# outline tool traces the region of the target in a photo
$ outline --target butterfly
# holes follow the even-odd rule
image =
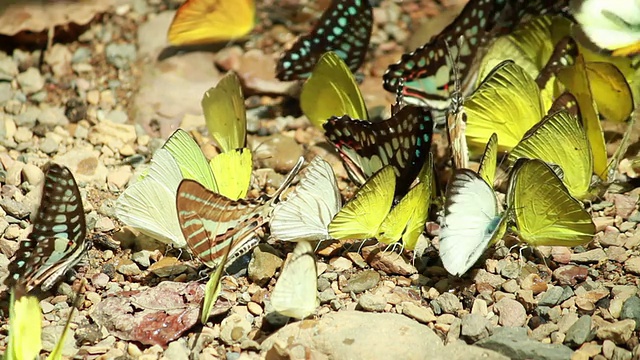
[[[431,107],[440,110],[445,110],[449,105],[449,91],[454,85],[450,75],[450,64],[447,63],[446,44],[450,44],[453,57],[460,56],[460,71],[463,82],[462,87],[467,93],[474,81],[476,55],[487,40],[514,28],[526,14],[543,14],[547,12],[556,12],[563,6],[562,2],[547,0],[525,2],[518,0],[472,0],[467,3],[458,17],[439,34],[422,46],[412,52],[404,54],[398,62],[389,66],[383,77],[385,90],[395,92],[400,84],[400,79],[404,80],[403,94],[407,103]],[[461,35],[467,40],[458,46],[456,41]]]
[[[284,266],[271,294],[270,299],[271,304],[276,312],[286,316],[298,319],[303,319],[314,313],[319,304],[317,293],[317,273],[316,264],[313,247],[309,241],[299,241],[290,257]]]
[[[168,39],[171,44],[177,46],[202,44],[232,40],[247,35],[253,28],[255,24],[255,5],[254,0],[187,0],[177,11],[168,31]]]
[[[373,25],[373,13],[369,0],[333,0],[313,29],[310,33],[299,38],[290,49],[286,51],[277,63],[276,72],[276,77],[282,81],[299,80],[309,77],[320,56],[328,51],[334,51],[346,64],[351,72],[355,72],[363,63],[368,47]]]
[[[82,199],[73,175],[67,167],[49,162],[44,170],[45,177],[41,202],[38,210],[33,221],[33,230],[26,240],[21,241],[14,259],[8,266],[9,275],[4,283],[9,287],[18,286],[28,292],[38,286],[44,291],[48,290],[70,269],[80,262],[93,243],[86,239],[86,225]]]
[[[572,1],[570,10],[578,25],[574,30],[574,34],[584,43],[595,48],[604,49],[612,52],[614,56],[627,56],[640,53],[640,4],[636,1],[624,1],[608,2],[591,0]]]
[[[327,227],[341,207],[341,197],[332,167],[318,155],[309,164],[302,175],[299,183],[286,199],[275,206],[270,224],[271,236],[280,241],[320,241],[330,239]]]
[[[336,239],[361,239],[376,238],[381,242],[387,244],[393,244],[401,240],[406,250],[413,250],[426,222],[434,183],[433,176],[433,161],[430,152],[428,158],[421,169],[418,177],[419,181],[392,209],[394,197],[395,179],[393,168],[388,165],[384,167],[375,174],[358,190],[354,196],[336,215],[328,226],[329,234]]]
[[[497,138],[495,132],[491,137],[482,159],[479,174],[467,169],[456,169],[449,182],[446,193],[445,213],[441,226],[439,237],[439,254],[444,267],[450,274],[460,276],[470,269],[490,245],[503,237],[507,229],[507,216],[501,211],[497,198],[492,186],[495,173],[495,156],[497,148]]]
[[[176,201],[176,207],[181,231],[191,252],[204,264],[212,269],[221,265],[221,259],[224,255],[225,251],[229,251],[229,262],[247,252],[257,244],[255,232],[269,221],[274,206],[280,199],[280,194],[287,189],[302,165],[303,161],[302,156],[285,179],[280,187],[272,196],[255,199],[246,199],[232,200],[208,189],[196,181],[186,179],[181,181],[178,187]]]
[[[320,128],[332,116],[339,116],[346,115],[354,118],[368,120],[368,113],[361,93],[352,73],[342,59],[334,52],[328,52],[323,54],[315,66],[311,75],[303,84],[300,96],[300,106],[303,112],[314,126]]]
[[[422,167],[430,150],[433,127],[433,120],[431,112],[427,108],[412,106],[405,106],[398,111],[389,119],[378,122],[372,122],[354,119],[347,116],[330,118],[323,126],[325,130],[325,136],[336,148],[350,177],[355,184],[362,185],[374,173],[386,165],[391,165],[397,178],[396,191],[399,196],[404,195]]]
[[[240,82],[237,76],[234,72],[228,72],[219,82],[216,86],[210,89],[205,93],[201,102],[206,124],[209,132],[223,152],[229,152],[236,149],[245,147],[246,141],[246,114],[243,95]]]
[[[568,190],[552,169],[541,160],[521,159],[516,162],[512,171],[507,198],[512,210],[517,234],[520,240],[532,246],[578,246],[590,242],[595,234],[595,226],[589,213],[583,208],[582,203],[571,196]]]
[[[238,149],[217,155],[209,163],[197,144],[189,134],[179,128],[169,138],[162,148],[157,150],[153,157],[147,174],[135,184],[131,185],[121,194],[116,202],[116,216],[124,223],[137,229],[144,234],[160,241],[180,248],[187,245],[180,228],[174,203],[178,186],[182,179],[191,179],[199,182],[206,188],[233,199],[245,197],[249,187],[252,170],[252,157],[249,149]]]
[[[551,164],[559,166],[564,174],[563,181],[571,195],[582,200],[590,197],[591,178],[593,173],[594,167],[590,144],[586,133],[577,117],[570,114],[566,111],[562,110],[555,113],[545,116],[542,121],[529,130],[518,144],[512,150],[509,155],[509,161],[513,164],[519,158],[539,159]]]
[[[35,296],[17,296],[15,289],[11,292],[9,324],[9,337],[6,348],[4,358],[17,360],[36,359],[42,349],[41,332],[42,334],[42,312],[40,307],[38,298]]]
[[[541,120],[545,113],[545,108],[540,94],[540,90],[534,79],[521,67],[510,60],[505,60],[496,66],[487,76],[469,98],[465,99],[465,111],[467,115],[466,133],[467,141],[471,147],[476,149],[486,143],[493,132],[497,133],[499,151],[508,151],[515,146],[529,129]]]
[[[452,69],[454,76],[454,88],[451,94],[450,104],[446,112],[446,124],[449,146],[454,168],[458,169],[469,167],[469,151],[466,139],[466,115],[463,104],[464,101],[460,82],[459,57],[454,61],[447,43],[447,49],[451,57]]]

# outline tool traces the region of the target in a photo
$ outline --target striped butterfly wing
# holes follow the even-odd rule
[[[289,50],[285,52],[278,62],[276,69],[277,78],[283,81],[298,80],[308,78],[321,55],[329,51],[335,52],[346,64],[352,72],[356,71],[364,61],[372,31],[373,19],[372,8],[368,0],[334,0],[309,34],[300,37]]]
[[[396,195],[401,196],[406,192],[422,167],[430,148],[433,126],[433,119],[430,111],[423,107],[405,106],[389,119],[381,122],[372,122],[354,119],[347,116],[333,117],[324,124],[325,136],[336,148],[350,177],[356,184],[361,185],[372,175],[386,165],[392,165],[397,178],[396,187]]]
[[[91,242],[86,240],[86,225],[82,199],[75,180],[70,170],[60,165],[49,163],[45,169],[45,178],[41,203],[33,223],[33,230],[26,240],[21,242],[14,259],[9,265],[10,276],[4,282],[9,288],[15,285],[24,286],[27,292],[38,286],[44,291],[49,290],[66,271],[70,269],[78,263],[91,246]]]
[[[422,46],[412,52],[403,54],[399,62],[389,66],[383,77],[385,90],[395,92],[400,84],[400,80],[404,79],[404,94],[406,103],[428,105],[440,110],[445,110],[449,103],[449,91],[454,85],[450,73],[450,67],[445,44],[450,44],[453,57],[460,56],[460,71],[463,82],[463,89],[468,90],[474,82],[474,65],[479,49],[495,36],[512,30],[526,14],[540,15],[551,12],[557,11],[565,6],[565,1],[549,0],[470,0],[456,19],[439,34]],[[456,40],[463,35],[466,41],[457,46]]]
[[[207,189],[196,181],[188,180],[183,180],[178,187],[176,204],[179,222],[188,246],[192,253],[202,261],[207,266],[213,268],[219,266],[226,251],[229,251],[228,262],[230,262],[246,253],[258,243],[259,239],[255,236],[255,232],[267,221],[268,213],[264,212],[266,202],[258,200],[242,200],[235,201]]]

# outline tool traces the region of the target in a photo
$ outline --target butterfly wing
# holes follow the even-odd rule
[[[40,307],[38,298],[34,296],[20,296],[16,295],[16,291],[12,289],[10,302],[9,337],[7,347],[4,355],[4,359],[13,359],[17,360],[30,359],[36,359],[42,349],[42,342],[41,338],[42,328],[42,312]]]
[[[419,236],[423,233],[429,210],[431,203],[432,186],[434,182],[433,173],[433,161],[430,153],[427,160],[418,176],[420,182],[413,187],[400,201],[398,204],[393,207],[380,226],[377,237],[378,241],[387,244],[393,244],[401,239],[405,249],[410,250],[414,250]]]
[[[167,149],[162,148],[157,150],[152,159],[148,174],[141,180],[127,188],[117,199],[115,211],[118,219],[124,223],[137,229],[141,232],[166,244],[171,244],[180,248],[186,245],[185,239],[181,232],[176,210],[172,205],[175,200],[177,189],[182,177],[181,171],[175,159]]]
[[[412,106],[405,106],[389,119],[381,122],[372,122],[352,119],[346,116],[330,118],[324,125],[326,139],[334,144],[345,166],[350,177],[356,184],[361,185],[374,173],[387,165],[392,165],[397,177],[397,193],[404,195],[422,167],[430,150],[433,127],[433,121],[430,111],[425,108]]]
[[[527,130],[542,119],[544,111],[539,89],[533,78],[529,75],[519,66],[512,61],[504,61],[493,70],[476,90],[465,102],[467,117],[466,135],[470,145],[477,147],[483,147],[488,141],[492,133],[498,133],[498,147],[500,151],[507,151],[515,146]]]
[[[255,5],[254,0],[187,0],[177,11],[168,31],[168,38],[170,43],[177,46],[202,44],[232,40],[248,34],[253,28],[255,24]]]
[[[495,179],[497,165],[498,145],[497,133],[493,133],[489,139],[482,157],[480,161],[480,165],[478,171],[478,175],[488,184],[493,187]]]
[[[205,93],[201,102],[206,124],[209,132],[224,153],[235,149],[244,147],[246,142],[246,129],[247,127],[245,105],[240,82],[237,76],[234,72],[229,72],[222,78],[216,86],[210,89]]]
[[[502,237],[506,229],[506,218],[498,214],[498,208],[496,196],[491,186],[471,170],[461,169],[455,171],[447,189],[444,219],[440,231],[440,245],[439,254],[445,268],[450,274],[460,276],[473,266],[487,248],[493,239]]]
[[[270,223],[271,235],[281,241],[318,241],[330,239],[327,227],[341,207],[341,199],[332,167],[320,157],[315,157],[306,168],[299,183],[286,199],[275,206],[272,219]]]
[[[171,135],[163,146],[174,158],[179,167],[183,178],[187,179],[191,179],[199,182],[209,189],[217,192],[218,190],[215,178],[207,160],[199,146],[191,136],[185,130],[178,129]]]
[[[564,182],[572,195],[580,199],[589,197],[589,192],[593,170],[593,160],[587,136],[578,119],[565,111],[560,111],[554,114],[547,116],[527,133],[509,155],[509,160],[512,164],[519,158],[540,159],[548,163],[560,166],[564,174]]]
[[[27,292],[39,285],[44,292],[50,289],[63,274],[78,263],[91,246],[91,242],[86,240],[86,225],[81,196],[72,173],[68,168],[50,162],[45,169],[45,178],[41,202],[33,223],[33,231],[29,234],[28,239],[21,241],[14,259],[8,266],[10,275],[4,282],[9,288],[17,284],[24,286]]]
[[[289,260],[284,266],[271,294],[270,299],[272,305],[275,311],[283,315],[299,319],[303,319],[314,313],[319,304],[317,296],[317,274],[316,263],[312,245],[307,241],[299,241],[296,246]]]
[[[389,212],[394,198],[395,180],[394,172],[392,167],[386,166],[375,174],[361,187],[350,201],[338,212],[331,222],[328,227],[329,234],[336,239],[366,239],[375,237],[378,233],[378,229]]]
[[[508,192],[509,203],[514,212],[516,225],[520,239],[532,246],[575,246],[585,244],[592,240],[595,233],[595,226],[589,213],[585,210],[580,202],[572,197],[562,182],[548,165],[539,160],[532,160],[522,159],[515,164]]]
[[[368,115],[364,100],[352,73],[342,59],[335,52],[327,52],[321,56],[311,75],[303,85],[300,96],[300,106],[304,114],[308,117],[312,124],[319,128],[332,116],[339,116],[346,115],[354,118],[368,120]]]
[[[247,148],[241,148],[221,153],[212,158],[210,162],[210,166],[217,181],[218,193],[231,199],[236,200],[245,197],[250,186],[252,171],[252,152]]]
[[[289,50],[285,52],[278,62],[276,69],[277,78],[284,81],[304,79],[308,77],[321,55],[328,51],[334,51],[346,64],[351,72],[355,72],[362,64],[366,55],[373,26],[373,13],[369,0],[333,0],[316,25],[310,33],[299,38]]]

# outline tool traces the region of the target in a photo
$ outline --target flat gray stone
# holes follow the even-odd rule
[[[527,337],[527,329],[522,327],[503,327],[501,328],[496,328],[493,335],[478,342],[475,345],[495,351],[514,360],[523,360],[527,359],[536,360],[569,360],[573,352],[569,347],[558,344],[545,344],[531,339]]]

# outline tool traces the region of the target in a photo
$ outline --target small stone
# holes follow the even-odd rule
[[[517,281],[513,279],[508,280],[502,284],[502,289],[507,292],[510,293],[514,293],[518,291],[519,289],[519,287]]]
[[[106,119],[115,123],[124,124],[128,122],[128,117],[127,113],[121,110],[111,110],[106,116]]]
[[[358,299],[358,304],[363,310],[371,312],[383,312],[387,304],[386,300],[383,296],[370,294],[364,294]]]
[[[92,281],[93,286],[99,289],[105,288],[109,282],[110,281],[109,276],[103,273],[98,273],[91,278],[91,283]]]
[[[44,174],[42,170],[38,167],[32,164],[25,164],[22,170],[22,174],[25,180],[31,185],[38,185],[44,183]]]
[[[538,341],[541,341],[546,338],[550,336],[550,334],[558,330],[559,329],[558,325],[557,325],[553,323],[547,323],[539,326],[533,330],[530,337]]]
[[[15,61],[10,57],[2,57],[0,60],[0,81],[5,81],[10,82],[19,72],[18,67]]]
[[[562,287],[558,286],[552,286],[544,293],[538,302],[538,305],[543,306],[548,306],[552,307],[560,303],[560,300],[564,291]]]
[[[574,286],[579,282],[584,281],[588,276],[588,269],[584,267],[573,265],[567,265],[558,268],[553,271],[553,277],[558,281],[559,285],[570,285]]]
[[[627,271],[637,275],[640,275],[640,256],[634,256],[630,258],[625,262],[624,266]]]
[[[247,303],[247,309],[249,312],[255,316],[258,316],[262,314],[263,310],[261,306],[258,303],[251,301]]]
[[[115,226],[114,221],[107,217],[100,217],[95,224],[94,229],[95,231],[100,232],[109,232],[115,229]]]
[[[167,359],[178,360],[188,360],[190,351],[184,339],[179,339],[169,343],[167,348],[164,352],[163,357]]]
[[[630,319],[626,319],[612,323],[605,324],[598,327],[596,331],[596,335],[599,339],[604,340],[610,340],[617,344],[623,344],[627,342],[631,337],[634,330],[636,326],[635,320]]]
[[[484,299],[476,298],[473,303],[471,311],[472,314],[476,314],[480,315],[484,317],[487,316],[488,312],[488,308],[487,303]]]
[[[365,291],[371,289],[377,285],[380,280],[380,275],[377,271],[371,270],[367,270],[354,274],[350,277],[347,283],[341,290],[344,292],[350,292],[352,291],[357,294]]]
[[[343,272],[349,270],[353,268],[353,264],[350,260],[343,257],[338,257],[330,260],[329,263],[333,268],[335,272]]]
[[[318,293],[318,298],[321,304],[329,303],[330,302],[336,299],[336,295],[333,289],[332,288],[328,288]]]
[[[275,274],[276,270],[282,266],[283,260],[273,253],[276,251],[270,246],[266,244],[260,244],[254,249],[252,258],[248,266],[248,275],[251,281],[261,286],[265,285]]]
[[[62,107],[46,107],[38,114],[37,119],[38,123],[45,126],[49,129],[52,129],[56,126],[66,126],[69,122],[65,114],[65,109]]]
[[[505,281],[501,276],[496,274],[492,274],[483,269],[479,269],[472,275],[473,281],[477,284],[485,283],[490,285],[494,288],[499,287]]]
[[[126,69],[130,68],[130,65],[135,61],[136,57],[136,49],[135,45],[131,44],[124,43],[120,44],[116,43],[111,43],[105,47],[105,53],[107,58],[107,62],[112,65],[119,69]]]
[[[523,305],[516,301],[508,298],[503,298],[494,305],[494,311],[499,314],[499,322],[502,326],[509,327],[517,327],[524,326],[526,322],[527,316],[526,311]]]
[[[57,141],[50,136],[46,136],[39,144],[38,146],[41,151],[46,154],[52,154],[57,152],[59,146]]]
[[[4,233],[4,238],[8,240],[16,240],[20,236],[21,230],[18,224],[10,224],[6,229]]]
[[[483,316],[476,314],[467,314],[462,316],[461,321],[461,335],[464,339],[474,343],[480,340],[489,336],[489,332],[488,329],[490,325],[489,321]]]
[[[602,346],[602,353],[607,359],[611,359],[613,356],[614,351],[616,347],[615,343],[614,343],[610,340],[604,340]]]
[[[405,276],[414,274],[418,272],[416,268],[403,256],[395,252],[389,251],[385,252],[381,251],[377,252],[371,256],[365,253],[363,248],[363,255],[368,261],[372,268],[382,271],[387,274],[401,275]]]
[[[565,314],[561,317],[557,323],[559,327],[559,331],[566,334],[569,329],[579,318],[578,314],[577,314],[573,312],[568,312],[570,313]]]
[[[151,251],[147,250],[141,250],[135,252],[131,254],[131,259],[138,264],[144,268],[148,268],[150,265],[150,257],[152,253]]]
[[[627,261],[628,257],[626,250],[624,247],[614,246],[610,246],[605,250],[608,259],[614,261],[621,263],[623,263]]]
[[[613,353],[612,360],[632,360],[633,356],[633,354],[629,351],[625,349],[618,347],[616,347]]]
[[[25,127],[18,127],[14,135],[14,140],[18,143],[26,143],[31,141],[33,137],[33,132],[29,129]]]
[[[220,338],[225,344],[230,345],[240,342],[248,338],[247,336],[251,330],[251,324],[242,316],[238,314],[231,314],[231,315],[222,320],[220,331]]]
[[[498,352],[512,359],[534,359],[557,360],[563,360],[570,359],[573,353],[571,349],[561,344],[545,344],[534,340],[527,337],[527,330],[524,328],[502,327],[495,329],[493,335],[479,341],[474,345],[493,350]],[[460,358],[465,358],[464,355]]]
[[[436,301],[440,306],[442,312],[449,314],[455,314],[463,308],[461,303],[457,296],[451,293],[445,292],[437,297]]]
[[[437,319],[432,309],[428,307],[419,306],[412,302],[403,302],[401,305],[403,314],[420,322],[425,323],[433,322]]]
[[[575,253],[571,255],[571,261],[578,263],[587,263],[598,262],[603,260],[607,258],[607,256],[604,250],[600,248],[591,250],[580,253]]]
[[[160,278],[179,275],[187,270],[188,266],[182,263],[177,259],[173,257],[166,256],[149,266],[148,270]]]
[[[627,299],[624,303],[621,310],[620,315],[620,319],[630,319],[635,320],[636,324],[635,329],[636,331],[640,330],[640,297],[636,296],[632,296]]]
[[[39,91],[44,87],[45,81],[40,72],[37,68],[31,67],[22,73],[18,74],[16,78],[20,87],[25,94],[29,95]]]
[[[123,259],[120,263],[117,268],[117,271],[123,275],[128,276],[133,276],[140,275],[142,272],[138,266],[132,261],[128,259]]]
[[[118,189],[123,189],[132,177],[132,170],[130,166],[121,166],[110,172],[107,176],[107,183],[115,185]]]
[[[536,295],[542,292],[547,291],[548,287],[547,283],[537,274],[533,273],[526,276],[522,281],[520,285],[522,289],[526,290],[530,290]]]
[[[588,341],[592,339],[594,334],[591,328],[592,321],[591,316],[586,315],[579,318],[567,331],[564,343],[568,345],[573,347],[577,347]]]

